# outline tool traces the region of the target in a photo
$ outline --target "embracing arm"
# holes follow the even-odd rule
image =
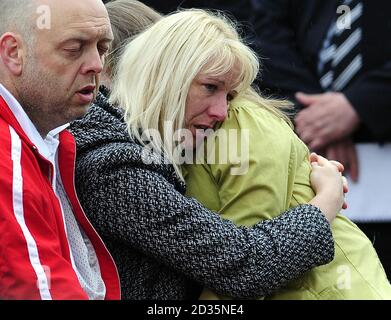
[[[259,297],[273,291],[315,266],[330,262],[333,257],[334,247],[329,224],[324,215],[316,207],[305,205],[295,208],[275,219],[262,222],[250,229],[237,227],[232,222],[223,220],[216,214],[206,209],[194,199],[185,197],[174,189],[173,185],[156,172],[124,165],[108,170],[79,173],[78,189],[81,201],[96,229],[105,238],[117,239],[159,260],[218,293],[241,298]],[[109,196],[106,190],[115,190],[115,194]]]

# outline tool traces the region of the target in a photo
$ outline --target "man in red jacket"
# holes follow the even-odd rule
[[[74,188],[75,145],[73,137],[65,129],[68,122],[84,115],[94,98],[99,75],[102,70],[103,60],[113,37],[107,12],[101,0],[15,0],[3,2],[0,14],[0,240],[0,299],[120,299],[120,292],[117,270],[110,255],[80,207]]]

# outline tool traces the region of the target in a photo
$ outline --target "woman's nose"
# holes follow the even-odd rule
[[[214,104],[214,105],[209,108],[209,116],[214,118],[218,121],[224,121],[227,116],[228,108],[228,103],[225,95],[223,98],[219,98]]]

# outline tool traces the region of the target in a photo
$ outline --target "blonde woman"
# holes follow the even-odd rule
[[[264,99],[250,87],[258,72],[258,60],[250,49],[241,42],[233,24],[223,17],[200,10],[189,10],[176,13],[161,20],[129,44],[120,60],[111,100],[126,108],[125,118],[132,136],[146,146],[145,140],[157,151],[161,151],[174,165],[179,176],[185,175],[188,186],[188,195],[195,197],[210,209],[241,225],[250,226],[262,220],[278,217],[283,211],[310,200],[314,195],[310,182],[311,168],[308,149],[295,135],[284,117],[275,106],[278,102]],[[336,256],[332,263],[314,269],[268,298],[276,299],[391,299],[391,288],[377,255],[369,240],[355,225],[342,215],[338,215],[332,226],[336,242],[335,247]],[[203,164],[179,166],[183,161],[183,154],[190,143],[205,155]],[[249,167],[240,174],[232,174],[238,164],[221,161],[224,156],[233,154],[231,149],[239,150],[239,159],[247,161]],[[205,130],[219,127],[221,132],[236,130],[233,142],[228,134],[214,136],[204,146],[198,147],[198,143],[206,138]],[[172,142],[173,137],[182,127],[189,130],[179,135],[187,141]],[[181,143],[186,147],[182,153],[176,150]],[[215,156],[212,163],[209,157],[211,150]],[[201,297],[211,297],[210,291]],[[191,161],[200,159],[188,156]],[[292,256],[288,264],[296,260]],[[248,148],[242,148],[248,142]],[[294,235],[288,242],[294,240]]]
[[[332,260],[334,249],[329,223],[342,206],[343,198],[341,175],[327,160],[319,159],[320,164],[314,168],[313,181],[318,193],[309,203],[289,210],[277,218],[259,223],[250,228],[238,227],[202,206],[197,200],[185,197],[185,186],[174,167],[168,149],[163,159],[161,153],[151,154],[144,151],[149,150],[139,139],[142,129],[159,129],[162,119],[173,120],[181,128],[183,109],[187,94],[180,86],[186,84],[190,87],[199,67],[194,56],[181,52],[196,70],[185,72],[177,62],[177,50],[167,53],[167,63],[161,64],[153,60],[154,54],[162,54],[157,43],[144,47],[144,43],[137,38],[126,47],[121,68],[129,68],[116,84],[113,98],[124,101],[128,111],[130,102],[136,113],[127,112],[127,119],[136,118],[130,136],[121,109],[109,103],[104,95],[105,91],[101,92],[86,117],[73,123],[71,128],[76,138],[78,148],[77,171],[77,189],[82,204],[87,214],[107,245],[118,267],[124,299],[185,299],[198,298],[202,287],[208,287],[219,293],[242,298],[256,297],[271,293],[289,281],[296,278],[315,266],[325,264]],[[242,70],[248,84],[252,81],[252,75],[246,76],[248,67],[256,72],[254,56],[242,57],[238,49],[237,54],[238,70]],[[171,25],[171,20],[186,14],[199,16],[199,12],[189,13],[162,19],[159,27],[149,29],[143,36],[154,34],[156,42],[162,40],[159,28]],[[130,52],[146,63],[134,64]],[[184,32],[182,36],[184,40],[191,35]],[[241,45],[236,41],[232,41],[233,47]],[[183,92],[183,96],[175,96],[179,92]],[[166,108],[168,102],[173,108]],[[203,88],[202,84],[194,93]],[[199,23],[191,19],[195,26]],[[158,100],[163,104],[153,104]],[[159,76],[151,79],[154,73]],[[140,92],[137,86],[142,83]],[[144,87],[149,81],[150,87]],[[169,100],[165,100],[165,92]]]

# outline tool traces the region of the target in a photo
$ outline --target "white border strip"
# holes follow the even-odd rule
[[[39,289],[40,295],[42,300],[52,300],[52,298],[49,289],[49,282],[45,273],[45,269],[41,264],[36,243],[25,222],[23,202],[23,182],[21,162],[21,141],[14,129],[10,125],[11,142],[13,166],[13,201],[14,213],[17,220],[26,239],[30,262],[37,276],[37,288]]]

